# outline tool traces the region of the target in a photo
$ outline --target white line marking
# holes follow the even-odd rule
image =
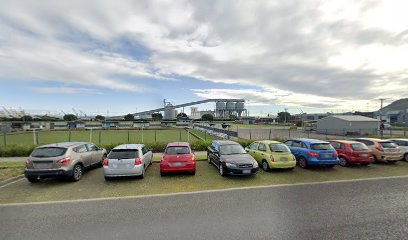
[[[408,174],[403,176],[396,176],[373,178],[351,179],[343,180],[339,180],[319,182],[298,183],[288,184],[280,184],[268,185],[256,186],[242,187],[232,188],[218,189],[198,191],[157,194],[144,195],[134,196],[112,197],[108,197],[85,199],[68,200],[54,201],[38,202],[20,203],[12,203],[0,204],[0,207],[14,206],[35,205],[49,204],[68,203],[75,203],[86,202],[99,201],[120,200],[137,199],[155,197],[180,196],[178,195],[189,195],[207,193],[211,193],[233,191],[245,190],[256,189],[262,189],[271,188],[286,187],[297,186],[314,185],[325,184],[342,183],[379,180],[396,179],[408,178]],[[21,180],[16,181],[22,181]]]
[[[0,186],[0,188],[3,188],[12,184],[20,181],[26,178],[21,178],[19,179],[18,179],[14,181],[8,183],[2,186]]]

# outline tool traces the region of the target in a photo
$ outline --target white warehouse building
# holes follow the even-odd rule
[[[317,120],[317,131],[318,133],[334,135],[372,135],[378,133],[379,124],[379,120],[373,118],[369,118],[364,116],[354,115],[333,115]]]

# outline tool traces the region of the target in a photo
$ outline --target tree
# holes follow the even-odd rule
[[[76,115],[72,114],[65,114],[63,118],[65,121],[74,121],[78,119]]]
[[[214,116],[211,114],[206,114],[202,115],[201,119],[204,121],[213,121],[214,120]]]
[[[279,112],[278,115],[278,121],[282,123],[286,122],[284,121],[289,122],[291,120],[293,120],[293,116],[289,115],[291,114],[287,112]]]
[[[127,121],[133,121],[134,119],[134,115],[132,114],[128,114],[123,118]]]
[[[32,121],[33,120],[32,116],[28,115],[24,115],[22,118],[23,121]]]
[[[163,115],[160,113],[153,113],[152,115],[152,119],[155,121],[159,121],[163,119]]]
[[[96,117],[95,115],[95,120],[100,121],[106,120],[105,119],[105,117],[101,115],[97,115]]]
[[[177,115],[177,119],[182,118],[188,118],[187,114],[186,114],[182,112],[178,114]]]

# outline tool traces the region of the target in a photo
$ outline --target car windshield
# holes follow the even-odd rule
[[[351,148],[355,151],[359,151],[368,150],[367,146],[365,144],[359,143],[354,143],[356,144],[351,144]]]
[[[171,155],[184,154],[189,154],[190,152],[190,151],[189,147],[168,147],[165,152],[165,154]]]
[[[269,144],[270,150],[273,152],[290,152],[290,149],[284,144]]]
[[[395,143],[391,142],[380,142],[381,146],[384,148],[396,148],[398,147]]]
[[[138,155],[138,150],[136,149],[114,149],[108,154],[108,158],[111,159],[132,159],[137,157]]]
[[[311,149],[316,150],[333,150],[333,147],[328,143],[316,143],[318,144],[313,144],[311,145]]]
[[[221,145],[220,148],[220,154],[223,155],[243,154],[247,153],[246,152],[244,148],[241,145],[237,144],[229,144],[227,145]]]
[[[44,148],[35,148],[31,155],[33,157],[41,158],[52,157],[56,157],[61,156],[65,154],[67,150],[66,148],[54,147],[48,147]]]

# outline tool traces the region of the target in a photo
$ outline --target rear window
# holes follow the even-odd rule
[[[38,148],[34,149],[31,155],[33,157],[41,158],[52,157],[56,157],[61,156],[65,154],[67,150],[66,148],[54,147],[47,147],[45,148]]]
[[[398,147],[395,143],[391,142],[380,142],[380,145],[384,148],[396,148]]]
[[[190,152],[190,151],[189,147],[168,147],[165,152],[165,154],[171,155],[184,154],[189,154]]]
[[[270,150],[273,152],[290,152],[289,148],[284,144],[269,144]]]
[[[328,143],[318,143],[316,144],[311,144],[311,149],[314,150],[334,150],[332,146]]]
[[[357,151],[359,151],[368,150],[367,146],[365,144],[359,143],[354,143],[356,144],[351,144],[351,146],[352,150]]]
[[[108,158],[113,159],[132,159],[138,157],[138,150],[136,149],[114,149],[108,154]]]

